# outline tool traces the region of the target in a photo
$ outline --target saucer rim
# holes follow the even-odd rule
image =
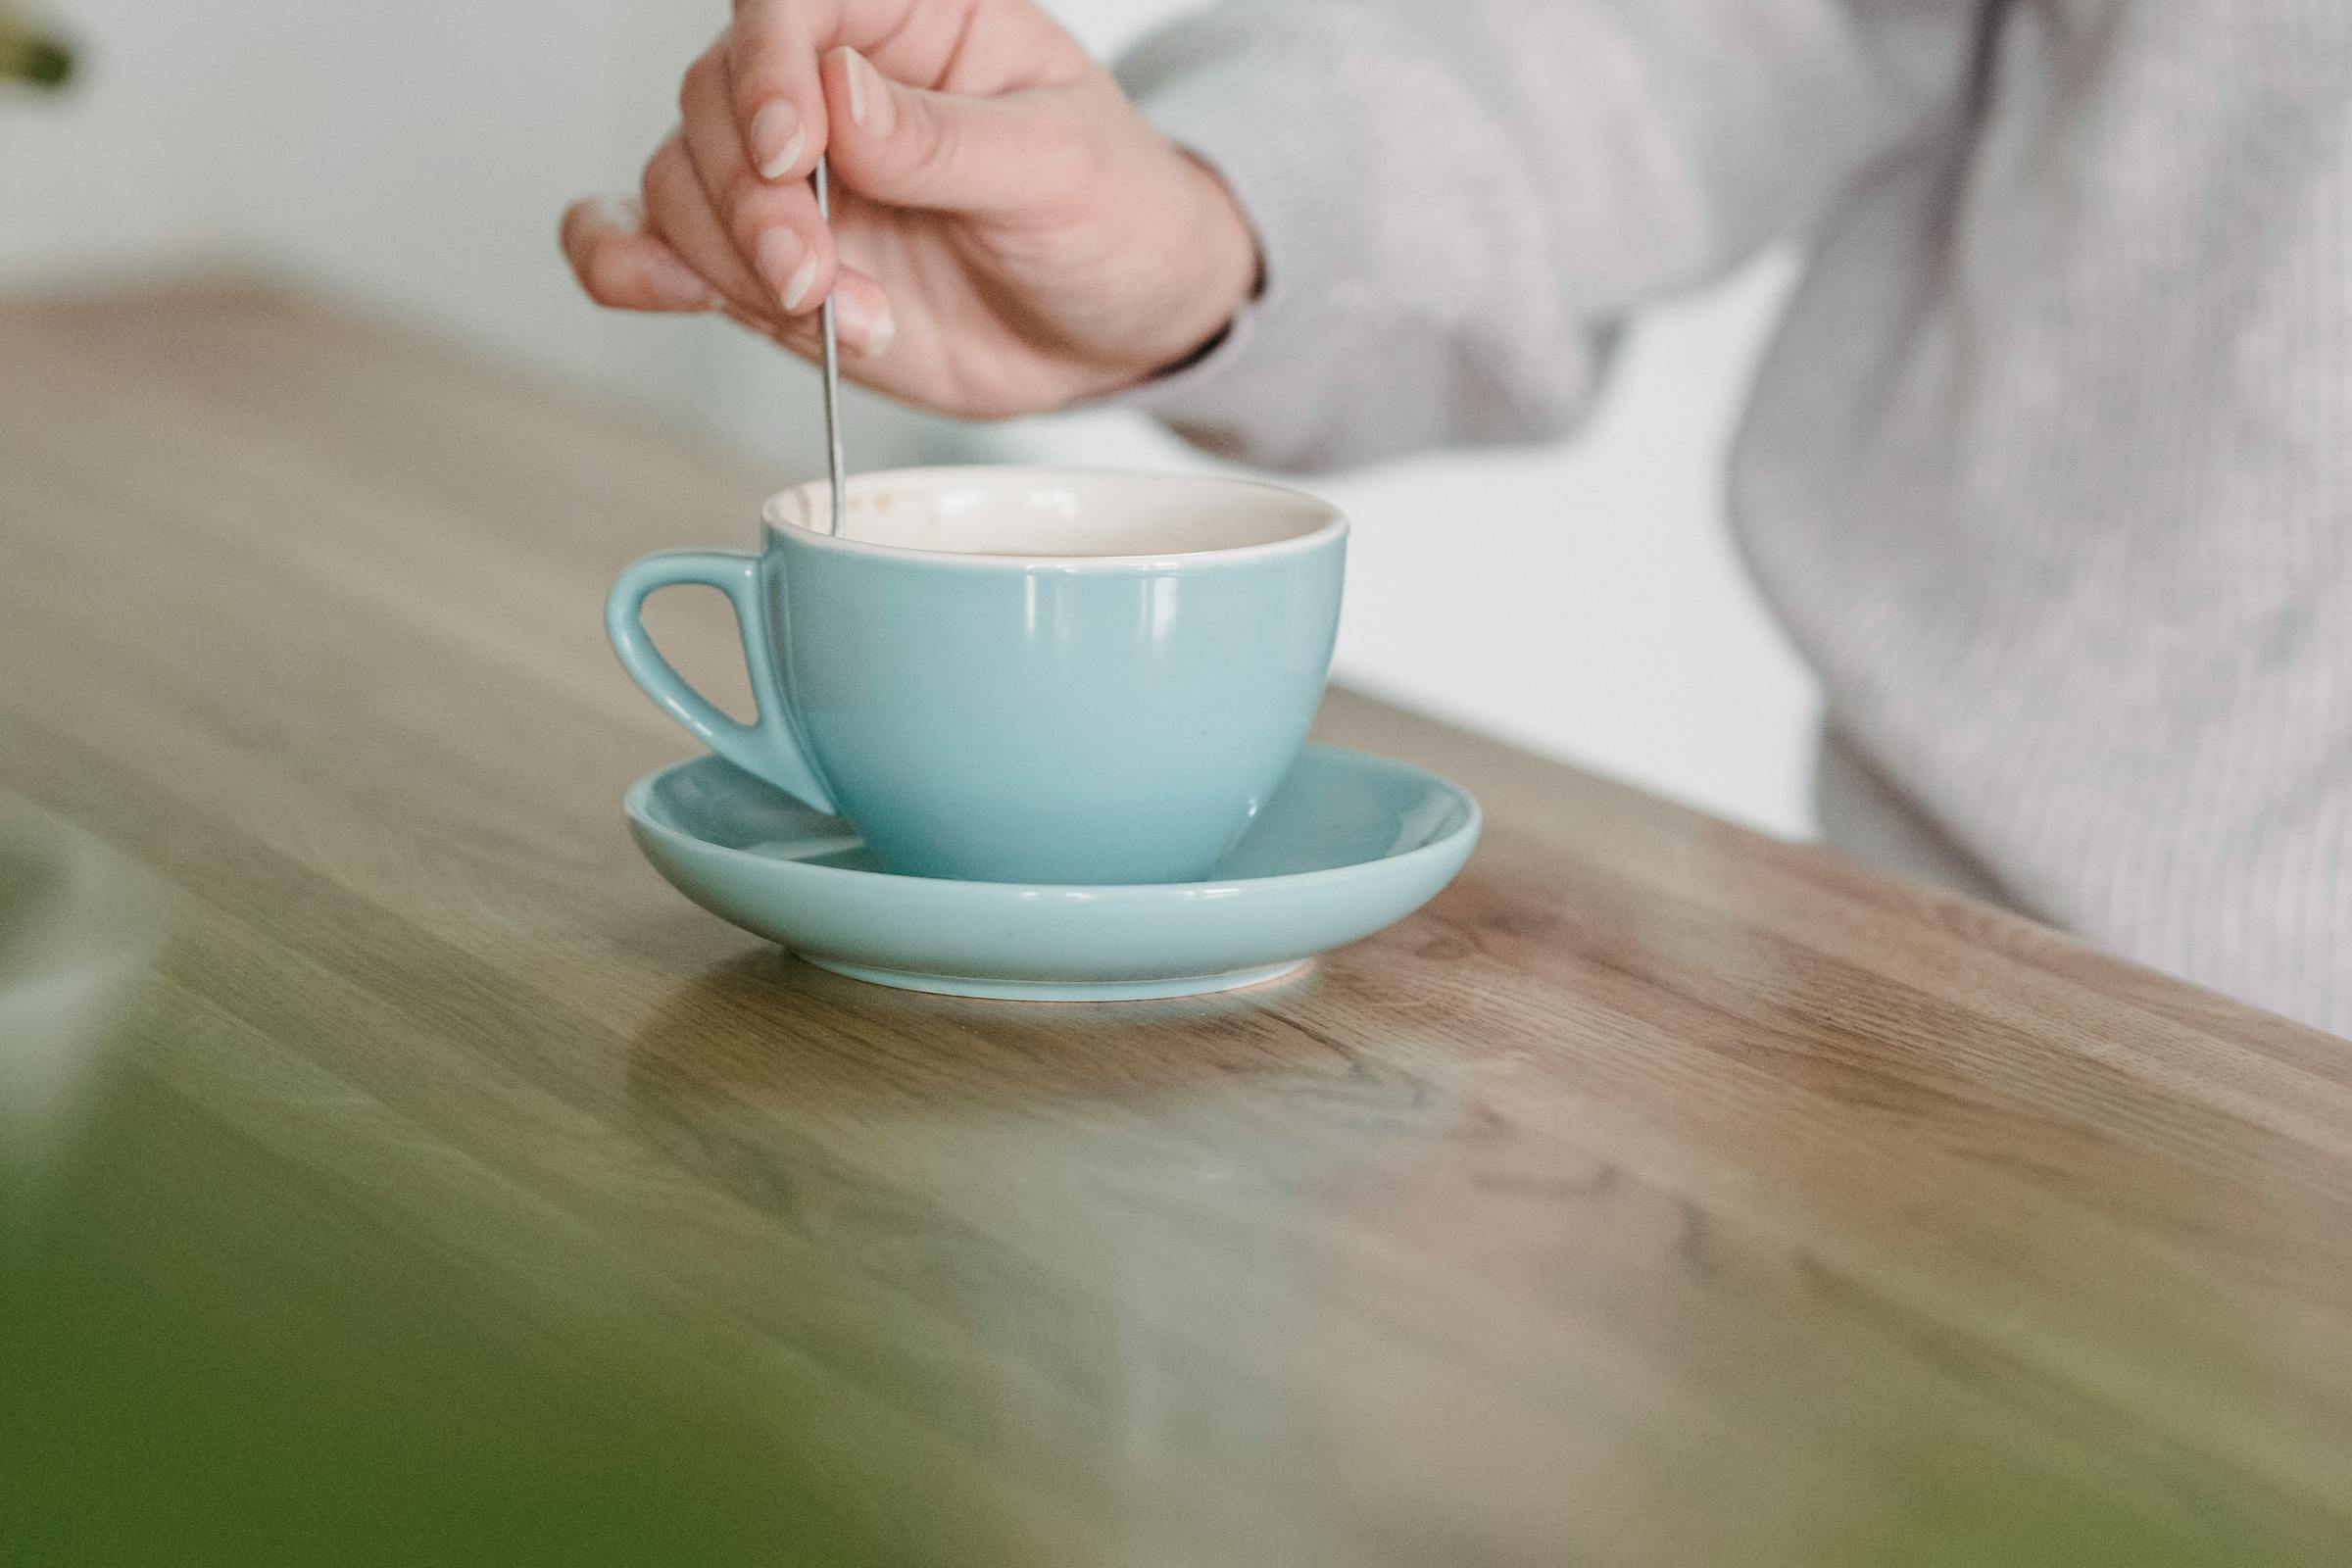
[[[1441,837],[1397,855],[1384,855],[1317,870],[1178,883],[1067,884],[988,882],[906,874],[783,859],[705,839],[653,818],[647,806],[656,785],[671,774],[707,761],[735,766],[710,752],[683,759],[651,770],[630,785],[621,802],[628,820],[637,828],[700,854],[740,861],[773,874],[858,881],[920,884],[940,897],[1090,903],[1144,900],[1196,900],[1249,890],[1302,890],[1354,879],[1369,865],[1404,867],[1451,855],[1466,840],[1473,849],[1483,830],[1483,812],[1474,794],[1453,780],[1410,761],[1355,748],[1312,742],[1301,751],[1333,754],[1382,769],[1408,774],[1450,795],[1464,809],[1464,819]],[[744,776],[772,791],[774,787],[746,772]]]

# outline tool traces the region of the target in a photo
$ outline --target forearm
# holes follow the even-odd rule
[[[1230,343],[1196,369],[1138,393],[1136,401],[1210,444],[1270,465],[1325,467],[1431,446],[1483,444],[1546,436],[1573,426],[1595,397],[1610,335],[1634,308],[1714,277],[1779,233],[1804,226],[1864,168],[1957,102],[1978,9],[1975,0],[1883,0],[1863,10],[1830,0],[1254,0],[1181,22],[1130,57],[1121,75],[1159,125],[1224,174],[1262,238],[1268,289]]]

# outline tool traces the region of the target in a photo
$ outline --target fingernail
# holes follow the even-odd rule
[[[608,195],[597,199],[594,212],[600,221],[611,228],[627,233],[641,232],[644,224],[643,204],[634,198]]]
[[[837,329],[845,344],[863,359],[875,359],[886,353],[895,339],[895,320],[886,303],[878,310],[871,308],[862,297],[847,288],[840,288],[834,294]]]
[[[875,68],[857,50],[848,48],[846,67],[853,122],[875,137],[886,136],[895,124],[895,107]]]
[[[812,255],[804,259],[793,272],[781,294],[786,312],[798,311],[808,296],[814,281],[817,263]]]
[[[761,275],[776,292],[787,312],[797,311],[808,292],[815,278],[816,261],[797,232],[788,226],[780,225],[763,232],[758,244],[757,263]]]
[[[645,266],[644,278],[650,290],[665,302],[685,307],[709,308],[716,302],[716,294],[703,278],[676,257],[662,255],[650,259]]]
[[[782,178],[801,155],[807,142],[806,128],[797,110],[789,102],[777,100],[760,108],[750,123],[750,138],[761,174],[770,180]]]

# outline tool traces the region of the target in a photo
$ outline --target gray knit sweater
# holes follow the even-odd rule
[[[1734,519],[1752,569],[1829,695],[1820,805],[1833,843],[2002,899],[2115,951],[2340,1033],[2352,1034],[2352,0],[1237,0],[1151,39],[1121,72],[1157,122],[1224,172],[1262,234],[1269,290],[1218,353],[1145,394],[1153,412],[1205,445],[1278,466],[1320,466],[1563,432],[1592,406],[1615,327],[1640,306],[1714,278],[1777,236],[1803,236],[1812,263],[1762,374],[1729,480]]]

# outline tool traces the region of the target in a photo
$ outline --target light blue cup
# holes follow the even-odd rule
[[[608,600],[607,630],[637,684],[716,754],[820,810],[847,818],[885,869],[906,875],[1042,884],[1132,884],[1200,880],[1243,835],[1301,750],[1328,675],[1342,594],[1348,523],[1333,507],[1298,492],[1233,479],[1005,466],[916,469],[861,476],[851,483],[844,538],[829,537],[829,487],[807,485],[769,501],[760,552],[670,552],[642,559],[623,572]],[[684,682],[645,634],[641,608],[655,589],[677,584],[714,585],[730,595],[742,629],[759,716],[749,725],[731,719]]]

